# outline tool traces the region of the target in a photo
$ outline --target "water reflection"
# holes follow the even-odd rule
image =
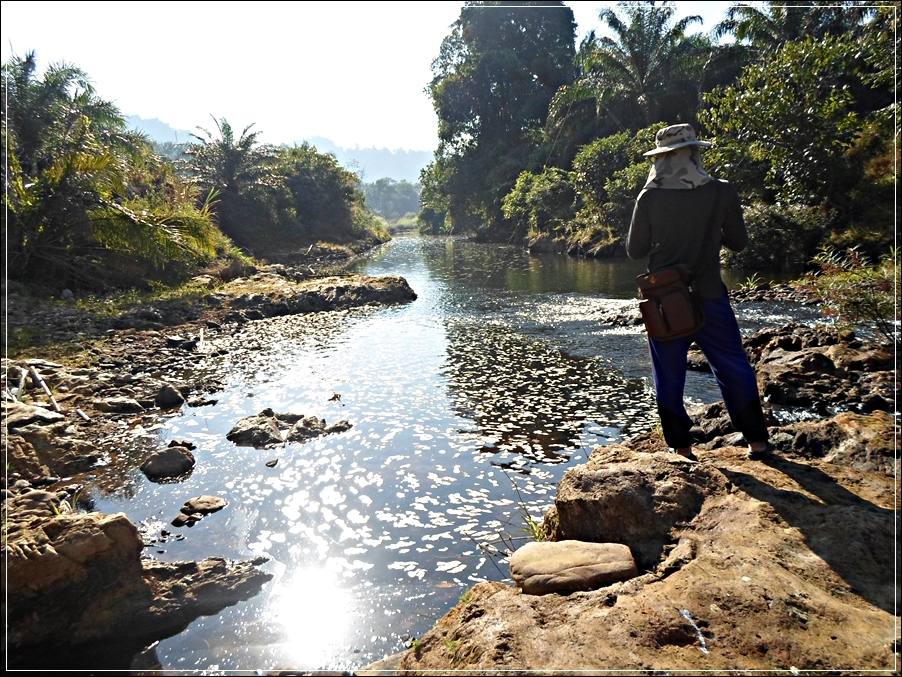
[[[322,669],[330,664],[330,659],[347,645],[355,616],[355,600],[333,566],[325,565],[318,567],[307,567],[291,572],[287,579],[276,583],[270,595],[270,605],[266,611],[271,623],[278,628],[284,638],[285,654],[288,664],[300,669]]]
[[[479,449],[484,452],[511,451],[535,461],[558,463],[569,460],[571,450],[592,443],[602,443],[645,427],[647,422],[641,414],[653,406],[651,395],[642,382],[626,379],[597,360],[569,357],[548,343],[528,339],[500,325],[479,325],[461,321],[449,322],[447,330],[447,360],[442,371],[448,378],[449,391],[458,415],[474,421],[479,431]]]

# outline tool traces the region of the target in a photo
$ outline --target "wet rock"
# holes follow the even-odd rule
[[[107,413],[140,413],[146,410],[135,398],[121,397],[110,397],[94,401],[94,406],[100,411]]]
[[[723,490],[725,483],[722,476],[699,464],[688,461],[675,454],[636,452],[621,445],[595,448],[586,464],[569,469],[559,484],[554,506],[556,515],[546,526],[553,527],[552,540],[575,540],[599,543],[621,543],[629,546],[639,566],[643,569],[653,568],[659,561],[664,545],[673,540],[673,529],[697,516],[706,495]]]
[[[265,448],[288,442],[303,442],[322,435],[343,432],[353,427],[345,420],[327,426],[325,420],[312,416],[304,416],[300,414],[275,413],[272,409],[266,408],[260,414],[242,419],[229,431],[226,438],[240,446],[252,446],[256,448]]]
[[[140,468],[149,479],[156,480],[181,476],[192,470],[195,464],[195,458],[188,448],[176,446],[171,446],[166,449],[154,452],[143,462]]]
[[[224,499],[214,496],[204,495],[189,499],[183,506],[182,511],[188,514],[197,513],[204,515],[218,511],[226,507],[227,503]]]
[[[4,400],[2,404],[3,420],[5,425],[10,429],[18,428],[31,424],[45,425],[55,423],[65,419],[64,415],[41,407],[19,402],[9,402]]]
[[[278,459],[274,459],[267,461],[265,464],[266,467],[272,468],[276,466],[278,462]]]
[[[154,401],[157,407],[165,409],[180,407],[186,400],[180,391],[170,384],[164,384],[155,397]]]
[[[180,335],[170,335],[165,337],[167,347],[178,347],[189,339]]]
[[[189,441],[185,440],[173,440],[169,442],[168,447],[182,447],[192,451],[197,448],[195,444]]]
[[[60,513],[60,503],[48,492],[33,491],[9,500],[8,538],[6,552],[8,584],[8,642],[17,652],[26,647],[62,647],[106,640],[125,641],[129,639],[152,641],[178,631],[199,615],[209,614],[254,594],[269,577],[248,563],[235,563],[217,558],[196,562],[157,563],[140,561],[143,544],[137,530],[123,514],[105,515],[98,513]]]
[[[196,407],[211,406],[217,404],[218,400],[213,398],[203,397],[195,397],[188,400],[187,403],[189,407]]]
[[[628,546],[616,543],[589,543],[571,540],[555,542],[532,542],[518,549],[510,558],[511,577],[525,594],[540,595],[552,593],[569,593],[582,590],[592,590],[605,585],[635,577],[639,573]]]

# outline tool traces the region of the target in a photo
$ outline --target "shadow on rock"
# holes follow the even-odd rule
[[[722,472],[745,493],[772,506],[785,521],[802,532],[810,549],[821,558],[848,584],[852,591],[874,605],[890,613],[894,612],[895,594],[893,576],[894,562],[893,511],[873,504],[838,484],[832,477],[815,467],[782,458],[774,458],[767,463],[794,481],[807,493],[779,488],[747,473],[721,468]]]

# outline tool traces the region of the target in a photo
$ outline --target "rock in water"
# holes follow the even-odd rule
[[[591,590],[619,581],[627,580],[638,575],[637,567],[628,546],[616,543],[593,543],[571,540],[556,542],[532,542],[518,549],[510,559],[511,576],[525,594],[539,595]]]
[[[177,446],[172,446],[160,451],[153,452],[143,463],[140,468],[149,479],[154,480],[174,477],[182,475],[190,471],[195,466],[195,458],[188,448]]]
[[[185,398],[180,391],[170,384],[165,384],[160,390],[154,399],[156,406],[165,409],[179,407],[185,402]]]
[[[204,515],[220,510],[228,504],[224,499],[214,496],[205,495],[189,499],[184,505],[181,511],[188,514],[197,513]]]
[[[266,448],[286,442],[303,442],[322,435],[343,432],[353,427],[346,421],[340,421],[328,426],[324,420],[313,416],[303,416],[302,414],[278,413],[267,407],[257,415],[243,418],[227,433],[227,439],[240,446],[252,446],[256,448]]]

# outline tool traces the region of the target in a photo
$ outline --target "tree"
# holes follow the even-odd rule
[[[504,229],[501,201],[523,169],[539,162],[536,158],[549,101],[557,89],[571,79],[575,27],[572,11],[561,4],[521,3],[517,6],[499,2],[466,3],[442,44],[438,58],[433,63],[433,79],[428,88],[439,120],[440,145],[436,152],[433,173],[437,189],[446,195],[448,224],[455,229],[485,227],[496,232]]]
[[[749,44],[760,54],[770,53],[788,42],[800,40],[807,37],[821,38],[829,35],[838,36],[859,30],[865,18],[874,15],[873,7],[869,7],[860,2],[832,2],[819,6],[805,0],[782,0],[765,2],[762,7],[745,4],[734,5],[727,10],[726,18],[711,31],[716,39],[731,34],[738,42]]]
[[[52,64],[42,78],[37,78],[35,53],[30,52],[23,58],[14,55],[3,67],[3,84],[13,105],[3,112],[2,126],[6,166],[4,204],[7,211],[6,229],[11,276],[67,284],[98,285],[115,274],[117,267],[148,266],[141,274],[158,273],[170,266],[210,256],[216,235],[208,214],[193,207],[192,199],[177,191],[165,196],[175,180],[156,163],[150,145],[140,134],[128,131],[124,120],[114,105],[98,97],[84,72],[69,64]]]
[[[266,202],[270,191],[278,186],[279,179],[275,170],[276,152],[272,147],[258,145],[259,131],[251,132],[253,124],[246,126],[237,137],[227,120],[214,118],[217,135],[203,128],[198,128],[202,135],[192,134],[195,141],[185,151],[185,166],[192,181],[217,199],[215,210],[218,222],[223,231],[240,244],[247,246],[259,237],[261,227],[272,227],[273,215],[268,212]],[[256,212],[255,218],[250,217]]]
[[[615,37],[598,37],[592,32],[580,47],[578,63],[580,74],[573,84],[561,88],[551,105],[549,119],[553,123],[568,115],[573,106],[589,100],[596,102],[598,116],[603,119],[603,134],[641,128],[658,119],[673,121],[693,121],[698,102],[698,91],[704,69],[713,48],[704,38],[685,35],[691,25],[701,22],[701,16],[690,16],[674,21],[675,7],[669,2],[658,5],[652,2],[636,3],[618,3],[618,11],[606,7],[598,16]]]

